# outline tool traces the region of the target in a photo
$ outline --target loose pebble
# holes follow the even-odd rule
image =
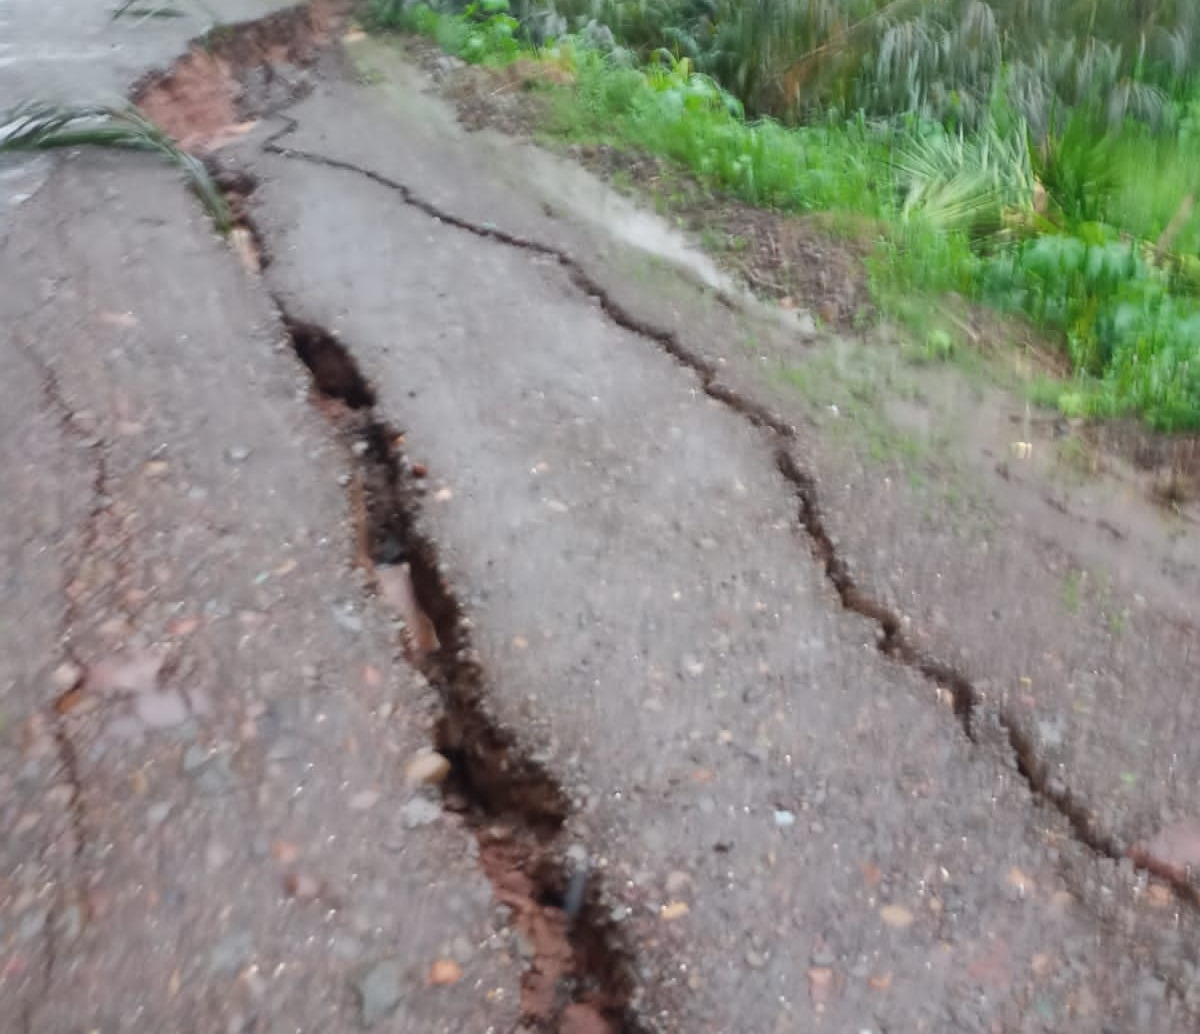
[[[405,773],[406,782],[411,786],[426,784],[435,785],[442,783],[450,772],[450,763],[447,758],[435,751],[422,751],[413,757],[406,766]]]
[[[272,842],[270,849],[271,856],[277,863],[283,866],[293,865],[297,861],[300,852],[297,846],[292,842],[280,839]]]
[[[106,695],[125,694],[146,694],[157,688],[159,675],[165,662],[165,654],[155,650],[130,650],[106,657],[89,668],[84,683],[85,691]]]
[[[190,714],[187,704],[179,693],[172,691],[145,692],[136,697],[134,707],[137,716],[148,728],[161,729],[175,727],[185,722]]]
[[[462,976],[462,968],[454,959],[445,958],[434,961],[428,976],[428,983],[432,985],[450,985],[458,982]]]
[[[680,900],[676,900],[662,906],[660,913],[661,918],[668,921],[672,921],[687,915],[691,911],[687,902]]]
[[[432,824],[442,817],[442,809],[438,804],[423,797],[414,797],[399,809],[400,818],[405,828],[412,829]]]
[[[172,809],[172,804],[169,802],[159,802],[152,805],[147,809],[146,816],[148,825],[153,828],[162,825],[169,815]]]
[[[211,872],[221,868],[232,858],[232,853],[229,848],[219,842],[210,842],[205,848],[205,865],[207,870]]]
[[[372,790],[365,790],[352,795],[348,802],[349,808],[354,811],[364,811],[372,809],[380,798],[380,794],[376,791]]]
[[[903,929],[912,924],[914,917],[912,912],[903,906],[894,904],[883,906],[880,910],[880,915],[885,924],[898,929]]]
[[[371,1027],[391,1014],[397,1007],[401,998],[400,977],[401,971],[399,961],[387,959],[372,965],[356,982],[354,986],[360,1001],[361,1020],[364,1026]]]
[[[1005,878],[1008,885],[1016,889],[1023,895],[1032,893],[1035,888],[1034,881],[1018,867],[1012,867]]]
[[[55,690],[60,694],[67,693],[79,685],[83,677],[83,670],[75,663],[68,661],[59,665],[55,670],[52,677]]]
[[[236,973],[253,955],[253,942],[250,933],[245,931],[236,931],[229,934],[216,944],[210,953],[209,966],[210,975],[225,975],[230,976]]]
[[[812,1003],[818,1007],[824,1007],[833,997],[836,985],[834,972],[829,966],[814,966],[808,970],[809,997]]]
[[[322,887],[321,881],[306,873],[289,873],[284,879],[284,887],[287,894],[292,897],[301,900],[313,900],[320,895]]]

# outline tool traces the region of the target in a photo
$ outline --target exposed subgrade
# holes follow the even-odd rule
[[[376,393],[359,369],[349,349],[320,326],[293,318],[276,299],[295,354],[309,370],[320,407],[344,445],[351,469],[351,500],[360,562],[380,596],[402,597],[401,609],[406,611],[405,656],[436,693],[440,705],[433,745],[452,765],[443,793],[443,806],[462,815],[478,843],[480,866],[492,882],[497,900],[509,908],[514,924],[534,950],[521,982],[522,1024],[536,1031],[606,1030],[616,1034],[642,1034],[631,1004],[635,988],[631,955],[602,901],[601,888],[580,848],[567,846],[568,796],[547,769],[532,761],[519,742],[488,713],[486,677],[470,639],[470,624],[442,568],[436,544],[421,526],[422,471],[409,463],[403,451],[403,436],[376,413]]]
[[[764,406],[719,381],[716,366],[687,346],[674,332],[653,325],[628,311],[571,255],[561,249],[487,224],[479,224],[439,208],[408,186],[374,170],[348,161],[286,145],[286,137],[297,128],[296,120],[280,115],[284,125],[264,142],[262,149],[277,156],[335,169],[366,178],[398,195],[407,205],[444,224],[489,241],[512,247],[555,262],[578,290],[597,305],[614,324],[654,344],[697,377],[703,391],[775,439],[775,465],[796,496],[799,506],[799,523],[816,558],[844,608],[878,625],[877,645],[881,653],[916,672],[951,696],[954,711],[963,734],[978,745],[981,725],[986,721],[1000,731],[1000,739],[1034,799],[1065,818],[1075,839],[1094,855],[1119,862],[1125,855],[1117,838],[1100,826],[1086,805],[1051,774],[1050,766],[1043,762],[1030,735],[1000,710],[988,703],[970,678],[953,665],[927,654],[904,635],[900,615],[858,585],[824,522],[815,478],[799,465],[790,446],[796,438],[796,429]],[[1180,899],[1200,908],[1200,892],[1188,881],[1171,881]]]

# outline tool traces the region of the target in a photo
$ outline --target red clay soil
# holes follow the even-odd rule
[[[193,43],[188,52],[165,71],[151,74],[135,87],[131,96],[136,107],[186,149],[209,150],[237,135],[246,115],[238,109],[242,91],[238,76],[253,67],[287,65],[302,67],[312,63],[319,49],[330,42],[352,5],[348,0],[314,0],[309,4],[285,10],[243,26],[215,29]]]
[[[558,1017],[557,1030],[564,1034],[614,1034],[615,1029],[596,1006],[586,1002],[565,1003],[566,983],[580,972],[579,960],[568,936],[568,919],[560,907],[539,903],[537,883],[532,873],[539,864],[537,845],[523,843],[507,829],[480,830],[480,866],[493,885],[496,899],[511,910],[513,925],[525,939],[533,956],[521,981],[521,1012],[527,1021],[549,1025]]]

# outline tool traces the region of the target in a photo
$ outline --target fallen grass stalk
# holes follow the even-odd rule
[[[38,102],[26,102],[0,115],[0,153],[49,150],[91,146],[153,152],[160,155],[182,170],[191,188],[197,195],[223,236],[232,227],[232,215],[222,193],[200,160],[182,149],[161,129],[135,109],[103,106],[64,107]]]
[[[161,5],[149,7],[143,6],[134,6],[139,0],[126,0],[113,10],[111,17],[114,21],[127,16],[136,17],[139,23],[149,18],[169,18],[186,17],[186,12],[169,5]]]

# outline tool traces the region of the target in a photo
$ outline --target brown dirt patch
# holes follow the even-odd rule
[[[134,102],[148,118],[162,128],[185,148],[193,148],[202,142],[213,138],[238,122],[236,100],[239,90],[236,78],[229,62],[195,44],[187,55],[168,73],[134,94]]]
[[[499,68],[470,65],[443,51],[432,41],[422,37],[407,37],[404,41],[405,52],[433,81],[454,105],[459,123],[471,132],[490,128],[516,137],[531,137],[539,126],[544,124],[553,103],[548,89],[572,85],[574,77],[569,69],[551,62],[523,58]]]
[[[669,161],[651,155],[607,146],[572,147],[569,154],[590,170],[637,193],[653,195],[692,232],[704,239],[708,249],[723,267],[741,278],[757,295],[789,307],[809,309],[826,324],[846,331],[859,326],[874,313],[864,263],[871,247],[865,232],[836,233],[827,217],[815,215],[792,215],[775,210],[755,207],[711,189]]]
[[[1130,419],[1096,422],[1085,429],[1085,436],[1097,449],[1122,458],[1139,470],[1150,474],[1149,495],[1158,502],[1200,522],[1200,508],[1194,505],[1200,502],[1200,434],[1169,435],[1157,433]]]
[[[282,11],[249,24],[215,29],[193,43],[186,54],[165,71],[152,73],[133,87],[132,103],[187,150],[213,150],[245,131],[247,119],[254,114],[245,74],[259,68],[269,80],[273,69],[283,66],[304,67],[312,63],[319,49],[330,42],[351,7],[349,0],[314,0],[309,4]]]
[[[493,128],[514,136],[530,136],[549,112],[551,101],[545,87],[569,84],[571,80],[568,72],[554,66],[523,60],[499,70],[468,66],[449,77],[446,84],[448,96],[454,101],[460,123],[469,130]]]
[[[725,200],[714,208],[689,209],[685,215],[691,230],[719,234],[725,250],[718,255],[723,264],[740,274],[759,296],[779,302],[782,306],[808,308],[828,325],[844,329],[858,328],[875,313],[864,267],[867,250],[855,240],[834,235],[816,217],[792,216]]]
[[[617,1028],[607,1016],[620,1011],[620,1004],[597,994],[595,1000],[571,1000],[571,985],[588,977],[587,945],[573,945],[569,934],[568,917],[560,907],[539,900],[539,891],[547,882],[548,859],[544,847],[501,826],[478,831],[480,866],[493,885],[497,900],[511,910],[513,924],[523,939],[523,950],[531,957],[521,982],[521,1011],[527,1022],[548,1025],[564,1034],[613,1034]]]

